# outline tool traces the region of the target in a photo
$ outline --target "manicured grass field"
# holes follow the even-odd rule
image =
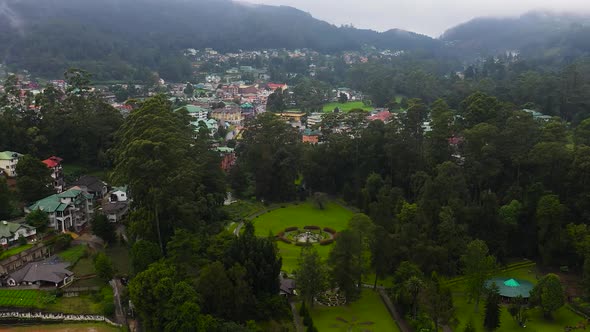
[[[83,257],[86,253],[87,247],[84,245],[79,245],[70,248],[58,254],[58,255],[62,260],[67,261],[73,264],[74,264]]]
[[[39,290],[28,290],[6,289],[0,289],[0,307],[25,307],[40,308],[40,298],[42,294]]]
[[[511,318],[506,306],[502,306],[501,313],[501,325],[498,331],[549,332],[563,332],[565,326],[573,326],[585,319],[572,312],[565,306],[554,313],[552,321],[544,318],[542,312],[538,309],[533,309],[528,311],[529,319],[524,330]],[[460,324],[455,330],[462,331],[467,323],[471,321],[476,330],[483,332],[484,298],[481,298],[477,314],[474,310],[475,306],[473,302],[469,304],[465,291],[464,282],[450,282],[455,285],[451,286],[453,293],[453,298],[456,309],[456,316]],[[508,277],[527,280],[536,284],[538,273],[535,266],[533,264],[515,269],[508,269],[495,274],[499,277]]]
[[[32,247],[34,245],[30,244],[25,244],[27,245],[23,245],[9,249],[5,251],[0,254],[0,260],[10,257],[26,250]]]
[[[321,228],[328,227],[332,228],[338,231],[344,230],[353,214],[354,213],[335,203],[329,203],[324,210],[317,209],[312,203],[308,202],[296,205],[289,205],[284,208],[279,208],[259,216],[253,220],[256,230],[256,235],[261,237],[268,236],[270,232],[274,235],[288,227],[295,226],[301,228],[308,225],[320,226]],[[302,248],[293,244],[287,244],[279,241],[278,245],[283,261],[283,270],[291,273],[297,268],[297,261]],[[322,258],[326,259],[333,245],[320,246],[319,244],[314,246]]]
[[[342,112],[347,112],[354,109],[362,109],[366,111],[370,111],[374,108],[371,106],[367,106],[361,101],[352,101],[350,102],[344,103],[340,103],[336,102],[325,104],[323,107],[323,112],[331,112],[337,107]]]
[[[399,331],[397,324],[392,318],[387,309],[376,292],[368,289],[363,289],[361,298],[357,301],[345,306],[334,307],[316,306],[310,310],[314,324],[320,332],[328,331],[341,332],[353,331],[356,332],[365,331],[382,332],[380,331],[394,332]],[[336,318],[341,318],[351,323],[349,324]],[[367,323],[367,325],[363,325],[359,323]],[[369,321],[374,324],[368,325]]]

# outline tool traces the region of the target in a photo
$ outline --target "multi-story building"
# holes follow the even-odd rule
[[[182,109],[186,109],[188,113],[196,122],[201,121],[205,121],[207,120],[210,109],[205,108],[194,105],[187,105],[182,107],[175,110],[175,112],[180,110]]]
[[[38,201],[25,209],[25,213],[29,213],[36,210],[40,210],[48,214],[49,218],[49,226],[59,232],[65,232],[70,230],[79,231],[92,217],[94,213],[93,204],[93,195],[84,190],[79,187],[73,187],[59,194],[55,194]]]
[[[222,122],[222,124],[226,122],[235,125],[241,125],[244,119],[244,116],[239,108],[224,108],[222,109],[217,109],[212,111],[211,116],[212,118]]]
[[[16,152],[8,151],[0,152],[0,169],[9,177],[17,177],[16,166],[18,161],[22,154]]]
[[[63,192],[65,185],[64,175],[61,163],[64,159],[54,156],[52,156],[47,159],[42,161],[52,172],[51,176],[53,180],[52,184],[56,192],[59,193]]]

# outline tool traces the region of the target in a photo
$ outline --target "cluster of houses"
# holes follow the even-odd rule
[[[58,232],[74,231],[79,232],[93,217],[96,211],[105,215],[112,222],[120,222],[128,212],[130,203],[127,186],[110,188],[103,180],[93,176],[82,176],[71,184],[66,185],[62,165],[63,158],[52,156],[42,161],[51,172],[51,183],[47,184],[54,189],[54,194],[39,200],[23,208],[26,214],[39,210],[45,212],[49,218],[48,227]],[[12,182],[19,176],[16,172],[16,166],[22,154],[11,151],[2,151],[0,155],[0,168],[2,168],[2,175]],[[27,237],[34,235],[34,232],[23,232],[28,227],[22,224],[22,228],[14,228],[14,235],[0,238],[0,244],[8,246],[21,235]],[[2,228],[0,224],[0,233],[3,237]],[[14,240],[8,241],[12,236]]]
[[[42,161],[51,172],[51,183],[46,184],[53,188],[55,193],[30,204],[23,208],[26,214],[36,211],[42,211],[46,213],[49,221],[47,227],[61,233],[83,231],[97,213],[105,215],[109,221],[114,223],[121,222],[129,212],[131,200],[126,186],[112,187],[97,177],[85,175],[73,182],[66,184],[64,177],[62,164],[64,160],[54,155]],[[25,223],[23,219],[18,222],[0,221],[0,245],[5,248],[26,242],[33,246],[0,260],[0,285],[5,286],[19,286],[60,287],[71,283],[74,278],[73,272],[68,269],[69,263],[63,262],[51,255],[51,251],[47,245],[37,241],[38,234],[36,228]],[[0,155],[0,175],[13,182],[18,178],[16,167],[22,154],[11,151],[2,151]]]

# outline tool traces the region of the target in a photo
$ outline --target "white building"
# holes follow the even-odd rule
[[[16,177],[17,175],[16,170],[16,166],[20,157],[23,155],[16,152],[8,151],[4,151],[0,153],[0,169],[9,177]]]

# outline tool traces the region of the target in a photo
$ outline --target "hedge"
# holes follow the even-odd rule
[[[326,245],[330,244],[334,242],[334,239],[328,239],[320,241],[320,245]]]
[[[311,245],[311,243],[303,242],[296,242],[295,245],[298,246],[306,246]]]
[[[331,234],[331,235],[335,235],[337,232],[337,231],[331,228],[327,227],[326,227],[322,230],[324,231]]]
[[[318,226],[309,225],[311,226],[305,226],[304,229],[311,230],[319,230],[322,228]]]
[[[288,227],[283,231],[288,232],[294,231],[298,230],[298,227]]]

